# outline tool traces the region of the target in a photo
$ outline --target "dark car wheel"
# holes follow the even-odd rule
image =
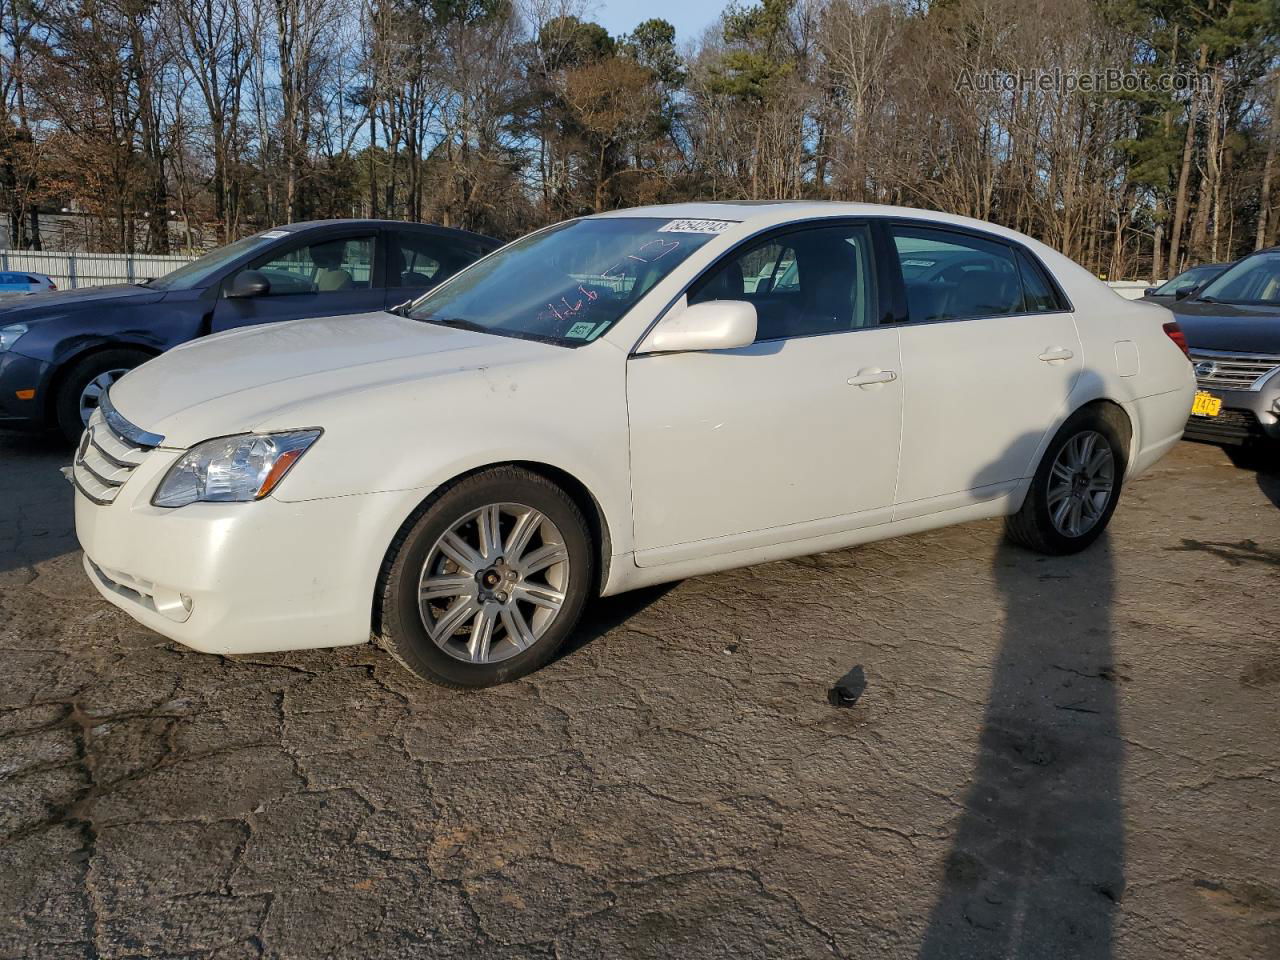
[[[75,362],[61,379],[54,400],[57,426],[66,438],[74,443],[79,437],[93,412],[112,383],[126,373],[150,359],[152,355],[143,351],[125,348],[105,350]]]
[[[1070,554],[1085,549],[1101,535],[1117,506],[1127,462],[1127,424],[1115,409],[1092,405],[1072,415],[1051,441],[1034,476],[1021,510],[1007,519],[1006,532],[1011,541],[1045,554]]]
[[[380,645],[418,677],[452,688],[479,688],[513,680],[546,665],[576,626],[593,583],[595,554],[587,521],[571,497],[544,476],[516,467],[494,467],[441,488],[407,523],[388,553],[379,584]]]

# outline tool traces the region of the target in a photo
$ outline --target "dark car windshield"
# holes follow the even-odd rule
[[[486,258],[435,291],[428,292],[408,309],[407,315],[415,319],[509,335],[578,345],[598,338],[647,292],[687,257],[730,224],[724,221],[628,217],[573,220],[527,237]]]
[[[1217,265],[1203,265],[1188,269],[1169,280],[1155,290],[1153,295],[1160,296],[1173,296],[1182,290],[1192,288],[1210,279],[1215,273],[1220,272],[1223,268]]]
[[[1269,251],[1245,258],[1230,268],[1203,288],[1196,298],[1205,301],[1244,304],[1275,305],[1280,306],[1280,251]]]
[[[149,288],[171,290],[186,290],[202,286],[222,268],[246,253],[268,244],[288,234],[284,231],[267,231],[267,232],[242,239],[218,248],[191,262],[183,265],[159,278],[151,280],[146,284]]]

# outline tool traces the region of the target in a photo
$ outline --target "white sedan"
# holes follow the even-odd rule
[[[1001,514],[1014,541],[1047,554],[1080,551],[1103,533],[1124,485],[1180,440],[1195,386],[1178,327],[1166,309],[1123,300],[1079,266],[1033,239],[997,226],[945,214],[882,206],[800,203],[692,204],[620,211],[549,226],[488,256],[401,311],[305,320],[226,333],[176,348],[118,380],[87,428],[75,456],[76,523],[88,574],[105,597],[151,628],[195,649],[230,654],[365,643],[372,637],[421,678],[471,688],[513,679],[546,663],[573,630],[588,598],[724,569],[823,551]]]

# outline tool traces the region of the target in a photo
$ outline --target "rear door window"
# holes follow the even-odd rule
[[[1013,251],[1007,245],[961,233],[909,225],[894,224],[891,229],[902,272],[910,319],[914,322],[965,319],[1025,313],[1023,283]]]
[[[1017,250],[1017,259],[1022,281],[1025,309],[1029,313],[1060,311],[1066,309],[1066,305],[1039,264],[1033,261],[1031,257],[1022,250]]]
[[[387,273],[389,287],[429,289],[470,264],[488,251],[490,247],[469,239],[421,231],[396,230],[389,234]]]

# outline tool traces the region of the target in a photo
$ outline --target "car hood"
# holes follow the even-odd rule
[[[1189,299],[1176,303],[1173,307],[1177,320],[1185,335],[1189,348],[1247,353],[1280,354],[1280,308],[1213,303]]]
[[[66,310],[96,304],[117,304],[122,301],[149,302],[162,298],[166,292],[127,284],[100,286],[61,291],[43,291],[16,298],[0,301],[0,325],[60,314]]]
[[[175,348],[129,373],[111,388],[111,400],[119,412],[138,427],[165,437],[164,446],[185,447],[210,437],[262,429],[325,426],[311,420],[323,402],[388,384],[413,382],[453,375],[481,375],[493,367],[529,362],[563,352],[564,348],[545,343],[437,326],[381,312],[357,315],[310,319],[252,327],[203,338]]]

